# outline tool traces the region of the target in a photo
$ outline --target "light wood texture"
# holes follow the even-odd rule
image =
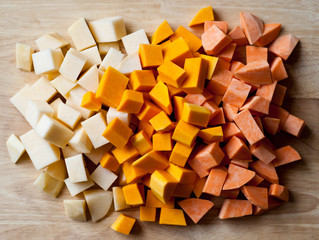
[[[26,154],[16,165],[10,162],[5,143],[11,132],[21,135],[31,128],[10,103],[8,99],[27,83],[32,83],[38,78],[32,73],[20,71],[15,68],[15,42],[21,42],[35,46],[34,40],[44,34],[50,32],[57,32],[67,37],[67,28],[75,21],[82,16],[90,20],[117,15],[124,16],[128,32],[144,28],[150,36],[163,19],[167,19],[174,29],[180,25],[186,26],[200,8],[213,4],[216,19],[230,22],[231,27],[239,24],[239,11],[248,11],[260,17],[266,22],[278,22],[282,24],[285,31],[296,35],[301,41],[286,65],[290,79],[281,82],[288,87],[288,96],[283,104],[292,113],[306,120],[307,127],[299,140],[282,132],[273,142],[278,146],[292,144],[303,157],[302,161],[279,168],[280,182],[290,189],[291,201],[263,216],[251,216],[240,219],[222,220],[217,219],[218,209],[214,207],[199,224],[180,227],[165,226],[154,223],[137,222],[130,237],[136,239],[299,239],[318,239],[319,227],[319,129],[318,125],[319,113],[319,13],[319,1],[302,1],[295,0],[285,1],[255,1],[243,0],[215,1],[151,0],[131,1],[127,0],[107,1],[61,1],[28,1],[0,0],[0,74],[0,132],[2,136],[0,146],[0,200],[0,239],[123,239],[128,238],[111,230],[110,226],[119,213],[111,211],[106,218],[94,225],[91,221],[82,224],[68,219],[64,212],[62,199],[70,198],[65,187],[59,198],[55,199],[39,191],[33,186],[33,182],[40,173],[35,170]],[[132,216],[139,218],[137,210],[125,211]],[[194,28],[195,33],[200,34],[200,29]],[[216,202],[217,208],[221,204]]]

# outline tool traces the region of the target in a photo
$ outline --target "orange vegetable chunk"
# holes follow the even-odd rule
[[[207,90],[208,90],[214,94],[223,95],[224,95],[232,79],[233,75],[231,71],[220,69],[222,70],[215,70],[215,71],[212,77],[208,83],[207,86]]]
[[[216,196],[220,196],[224,184],[227,176],[227,169],[224,167],[217,167],[211,169],[208,176],[204,186],[203,188],[203,192],[206,193]]]
[[[287,187],[277,184],[271,184],[269,190],[269,196],[275,197],[284,201],[288,201],[289,199],[289,192]]]
[[[301,160],[301,156],[299,154],[292,146],[288,145],[283,147],[282,147],[275,150],[276,154],[276,158],[273,163],[275,167],[276,167],[293,162],[300,160]]]
[[[206,21],[209,21],[214,20],[214,15],[213,10],[211,6],[210,6],[200,9],[194,17],[189,24],[189,27],[192,27],[196,25],[202,24]]]
[[[237,166],[233,164],[230,164],[228,168],[227,177],[224,184],[223,189],[224,190],[229,190],[238,188],[244,185],[248,182],[255,176],[255,172],[241,167]]]
[[[288,117],[285,122],[283,126],[282,130],[294,136],[299,137],[300,137],[301,134],[305,126],[305,121],[291,114],[289,114]]]
[[[240,81],[234,78],[233,78],[224,95],[222,101],[225,103],[227,103],[239,108],[243,105],[247,98],[251,88],[251,86]]]
[[[154,44],[158,44],[162,42],[166,39],[170,37],[174,33],[167,21],[168,20],[164,20],[156,30],[152,36],[151,43]]]
[[[248,40],[251,45],[253,45],[262,35],[264,29],[264,25],[261,19],[260,19],[254,15],[249,13],[240,12],[240,19],[241,25]]]
[[[275,23],[267,23],[265,24],[264,25],[264,29],[262,35],[255,44],[257,46],[258,46],[262,47],[267,45],[275,40],[279,34],[279,33],[281,29],[281,24]]]
[[[285,68],[283,61],[281,57],[276,57],[270,65],[270,69],[272,76],[273,80],[280,81],[287,78],[288,76],[288,75]]]
[[[227,154],[230,159],[251,159],[251,154],[248,148],[244,142],[239,138],[235,136],[233,136],[228,142],[224,148]]]
[[[254,205],[263,209],[267,209],[268,207],[268,189],[266,188],[251,186],[244,186],[240,188],[242,189],[241,190],[247,199]]]
[[[192,219],[195,224],[214,206],[213,202],[209,201],[209,200],[193,198],[189,198],[178,202],[178,203],[180,206],[188,216]]]
[[[248,45],[248,41],[244,33],[240,27],[239,26],[235,26],[228,34],[228,35],[232,40],[233,43],[236,43],[237,46],[243,46]]]
[[[259,175],[269,182],[272,183],[279,183],[279,181],[277,173],[273,163],[271,162],[268,164],[263,163],[261,160],[260,160],[250,163],[250,167]]]
[[[269,51],[285,60],[287,60],[298,43],[299,41],[300,40],[291,34],[285,34],[287,35],[283,35],[279,36],[271,45],[270,44]]]
[[[241,217],[245,216],[250,215],[253,213],[252,205],[250,201],[246,200],[230,199],[225,199],[222,206],[219,214],[219,218],[222,219],[234,218]]]
[[[246,46],[246,64],[253,63],[251,62],[258,61],[268,61],[268,49],[263,47],[250,46]]]
[[[271,74],[269,65],[267,61],[255,61],[250,63],[249,63],[245,66],[235,72],[234,75],[237,78],[247,83],[252,84],[271,84],[272,82]]]
[[[204,32],[208,31],[213,25],[215,25],[222,31],[223,31],[224,34],[227,34],[228,27],[228,23],[223,21],[205,21],[204,24]]]

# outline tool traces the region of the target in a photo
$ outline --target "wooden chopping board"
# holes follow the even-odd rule
[[[263,216],[250,216],[239,219],[221,220],[217,219],[218,209],[214,207],[199,224],[182,227],[166,226],[138,221],[129,237],[136,239],[308,239],[319,239],[319,129],[318,125],[319,109],[319,2],[314,0],[304,1],[293,0],[285,1],[257,1],[244,0],[212,1],[154,0],[80,1],[72,0],[68,1],[14,0],[10,1],[0,0],[0,122],[1,143],[0,148],[0,239],[123,239],[128,238],[111,230],[110,226],[119,213],[111,211],[105,219],[94,225],[91,221],[84,223],[72,221],[65,215],[62,200],[70,197],[65,187],[59,198],[55,199],[39,191],[32,185],[38,174],[26,154],[16,165],[10,162],[5,143],[11,132],[21,135],[31,128],[8,100],[12,96],[27,83],[33,83],[37,78],[34,74],[20,71],[15,68],[15,42],[23,42],[36,48],[34,40],[47,32],[57,32],[67,38],[67,28],[80,17],[90,20],[119,15],[124,17],[128,32],[132,32],[144,27],[149,36],[165,18],[175,30],[180,25],[186,26],[200,8],[213,5],[216,20],[228,21],[231,28],[239,23],[239,11],[248,11],[258,16],[266,22],[277,22],[283,24],[283,32],[290,32],[299,38],[301,42],[296,48],[293,54],[286,64],[289,78],[281,83],[288,86],[288,93],[283,106],[293,114],[304,119],[307,125],[300,140],[282,132],[274,141],[277,147],[291,144],[302,154],[303,160],[278,169],[281,183],[287,186],[290,190],[291,201]],[[138,211],[131,209],[125,213],[138,218]],[[201,29],[194,29],[195,33],[200,35]],[[217,207],[221,204],[213,198]]]

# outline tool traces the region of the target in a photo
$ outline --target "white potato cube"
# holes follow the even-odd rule
[[[77,151],[70,146],[65,146],[67,147],[62,148],[62,152],[64,159],[80,154],[81,154],[81,153]]]
[[[16,163],[18,160],[22,155],[25,151],[25,147],[24,146],[20,140],[15,134],[11,134],[6,143],[6,144],[10,158],[12,162]]]
[[[106,42],[112,42],[120,40],[120,39],[126,35],[126,30],[123,18],[119,16],[115,16],[117,17],[113,17],[105,18],[89,22],[89,27],[97,43]]]
[[[72,48],[70,48],[67,53],[60,67],[59,72],[67,79],[71,81],[76,82],[76,81],[84,66],[88,58],[81,53]]]
[[[110,66],[116,69],[118,69],[119,66],[124,57],[124,54],[114,48],[110,48],[110,49],[106,55],[105,56],[101,64],[100,65],[99,69],[103,71],[104,71]]]
[[[110,151],[113,147],[114,146],[110,143],[107,144],[95,149],[95,148],[92,149],[90,153],[85,153],[86,156],[97,166],[101,159],[104,154],[105,153]]]
[[[108,124],[112,122],[115,118],[117,118],[127,125],[129,126],[131,118],[131,114],[123,112],[117,111],[117,109],[116,108],[112,108],[110,107],[106,115],[107,121]]]
[[[139,55],[136,51],[136,53],[134,53],[125,57],[120,64],[117,69],[122,73],[125,74],[129,74],[135,70],[142,70],[141,62],[140,61]]]
[[[42,172],[39,176],[34,183],[35,186],[37,186],[37,188],[45,192],[54,197],[58,197],[57,196],[61,191],[64,185],[63,181],[60,181],[52,177],[44,172]]]
[[[58,161],[53,163],[49,165],[45,172],[52,177],[58,180],[63,182],[67,177],[67,173],[66,166],[64,160],[60,160]]]
[[[87,190],[83,193],[90,212],[91,217],[93,222],[96,222],[103,218],[108,212],[112,203],[112,192],[108,191],[104,191],[100,189],[94,189],[90,190]]]
[[[93,146],[87,134],[82,126],[80,126],[73,132],[75,133],[74,135],[69,142],[68,145],[70,145],[72,148],[81,153],[90,153],[93,147]]]
[[[106,191],[114,182],[117,178],[117,175],[115,174],[111,171],[105,168],[103,168],[100,164],[94,171],[91,175],[92,180],[97,184],[103,189]]]
[[[99,73],[98,69],[96,65],[94,65],[85,72],[79,79],[77,83],[82,87],[88,91],[90,91],[94,93],[96,93],[99,83]]]
[[[57,33],[48,33],[35,40],[36,43],[40,51],[42,51],[48,49],[56,49],[61,48],[69,44],[62,36]]]
[[[34,83],[31,87],[32,91],[41,99],[46,102],[52,99],[57,92],[57,91],[51,84],[49,80],[45,77],[42,77]]]
[[[62,52],[61,49],[48,49],[43,51],[37,52],[32,54],[32,58],[35,72],[36,75],[44,74],[58,71],[63,61],[64,57]]]
[[[21,136],[20,135],[20,139],[24,146],[35,168],[38,170],[42,169],[55,162],[59,160],[60,160],[60,151],[58,147],[48,142],[39,136],[36,131],[33,129]]]
[[[26,110],[25,118],[32,127],[35,128],[42,115],[45,114],[48,116],[53,117],[54,113],[54,109],[46,102],[45,101],[33,100],[29,100],[28,103]]]
[[[40,119],[37,124],[35,129],[39,136],[46,140],[47,141],[61,148],[65,147],[66,145],[73,136],[74,132],[60,122],[44,114]]]
[[[65,78],[64,76],[60,75],[58,76],[50,82],[61,95],[65,98],[67,97],[70,90],[74,88],[77,84],[76,82],[73,82]]]
[[[105,118],[101,113],[97,113],[97,114],[93,116],[82,122],[81,123],[91,141],[94,147],[94,148],[98,148],[110,142],[105,138],[102,135],[107,126]]]
[[[54,111],[53,116],[56,120],[57,118],[57,114],[58,108],[60,103],[63,103],[61,99],[59,98],[55,99],[52,103],[48,104],[53,108]]]
[[[122,41],[127,54],[129,55],[134,53],[138,52],[140,44],[150,44],[145,31],[144,29],[141,29],[137,31],[123,37],[122,36]]]
[[[72,39],[77,50],[80,51],[96,45],[95,41],[86,22],[84,18],[81,18],[77,21],[74,24],[68,28],[68,31]]]
[[[120,211],[131,207],[130,205],[126,204],[126,203],[122,189],[122,187],[117,186],[112,188],[113,196],[114,210],[116,211]]]
[[[98,49],[100,54],[102,55],[106,55],[107,53],[110,49],[111,48],[113,48],[119,51],[120,51],[120,46],[118,41],[114,42],[100,43],[98,43]]]
[[[20,69],[27,71],[32,71],[32,55],[34,52],[34,50],[29,46],[24,44],[18,43],[16,43],[16,66],[19,70]]]
[[[79,221],[85,222],[87,220],[86,215],[86,204],[85,200],[71,199],[73,200],[64,200],[63,202],[65,210],[65,211],[68,217],[74,220]]]
[[[75,196],[80,193],[93,186],[94,184],[94,183],[89,176],[88,179],[88,181],[84,182],[80,182],[76,183],[72,182],[69,178],[65,179],[64,181],[69,191],[71,196]]]
[[[40,100],[37,95],[33,92],[29,85],[26,84],[22,89],[13,96],[10,99],[10,101],[23,116],[25,116],[28,103],[29,100]]]
[[[63,103],[60,103],[58,107],[57,118],[59,120],[70,128],[73,129],[74,129],[78,122],[80,121],[81,117],[81,113],[69,106]]]
[[[70,180],[75,183],[78,182],[83,182],[88,181],[88,179],[87,175],[84,161],[83,156],[82,154],[79,154],[72,157],[66,158],[65,161],[68,174]]]
[[[82,118],[86,119],[93,115],[94,111],[81,107],[81,103],[83,98],[83,95],[88,91],[81,87],[82,86],[77,85],[77,86],[70,90],[69,95],[67,98],[66,104],[72,107],[81,113]]]
[[[85,50],[79,52],[82,54],[87,58],[87,60],[84,66],[82,71],[84,71],[88,69],[94,65],[98,65],[101,64],[102,60],[98,49],[97,46],[96,46],[89,48]]]

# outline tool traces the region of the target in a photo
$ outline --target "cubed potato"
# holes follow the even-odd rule
[[[58,180],[63,182],[67,177],[67,172],[65,162],[64,160],[60,160],[58,161],[53,163],[48,166],[45,172],[52,177]]]
[[[83,95],[88,91],[81,87],[82,86],[77,85],[77,86],[70,90],[69,95],[67,98],[66,104],[72,107],[81,113],[82,118],[86,119],[93,115],[95,112],[85,108],[81,107],[81,103],[83,98]]]
[[[32,71],[32,65],[33,67],[32,59],[32,55],[34,52],[34,50],[29,46],[24,44],[18,43],[16,45],[16,66],[19,70],[20,69],[27,71]]]
[[[58,197],[57,196],[60,192],[62,189],[64,185],[63,181],[60,181],[52,177],[46,173],[44,172],[42,172],[39,176],[34,183],[35,186],[37,186],[37,188],[45,192],[54,197]]]
[[[100,164],[94,171],[91,176],[92,180],[97,184],[103,189],[106,191],[114,182],[117,178],[117,175],[115,174],[111,171],[105,168],[103,168]]]
[[[88,69],[94,65],[98,65],[101,64],[102,60],[98,49],[97,46],[96,46],[89,48],[79,52],[84,55],[87,59],[87,60],[82,70],[83,71],[87,70]]]
[[[87,134],[82,126],[80,126],[76,128],[74,132],[75,133],[73,137],[71,139],[68,144],[69,145],[78,152],[83,153],[90,153],[93,147],[93,146]]]
[[[50,82],[54,87],[64,98],[68,97],[68,95],[71,89],[72,89],[78,84],[76,83],[71,81],[65,78],[64,76],[60,75],[58,76]]]
[[[98,47],[100,55],[106,55],[110,49],[111,48],[113,48],[119,51],[120,49],[119,42],[117,41],[115,42],[99,43],[98,42]]]
[[[42,115],[45,114],[48,116],[53,117],[54,111],[54,110],[48,103],[44,101],[34,100],[29,100],[28,103],[26,110],[25,118],[32,127],[35,128]]]
[[[89,176],[88,181],[84,182],[73,183],[69,178],[65,179],[64,181],[66,185],[71,196],[75,196],[80,193],[81,193],[87,189],[93,186],[94,184],[94,183]]]
[[[67,146],[61,149],[62,151],[62,152],[64,159],[80,154],[81,153],[75,150],[75,149],[70,146]]]
[[[62,36],[57,33],[48,33],[35,40],[36,43],[40,51],[42,51],[48,49],[56,49],[61,48],[69,44]]]
[[[84,160],[82,154],[78,154],[78,155],[73,156],[65,159],[66,166],[69,178],[71,182],[75,183],[80,182],[84,182],[88,181],[88,177],[86,171]]]
[[[131,114],[126,113],[118,111],[117,110],[116,108],[112,108],[110,107],[106,115],[107,121],[107,123],[109,123],[113,121],[116,118],[120,119],[122,122],[129,126],[131,118]]]
[[[110,66],[116,69],[118,69],[119,66],[125,55],[118,50],[112,47],[111,47],[103,59],[102,63],[100,64],[99,69],[103,71],[107,71],[105,70]]]
[[[63,103],[60,103],[58,107],[57,115],[57,119],[59,120],[70,128],[73,129],[74,129],[78,122],[80,121],[81,117],[81,113],[69,106]]]
[[[136,51],[136,53],[133,53],[127,56],[123,59],[118,67],[118,69],[121,73],[125,74],[129,74],[135,70],[142,70],[141,62],[140,61],[139,55]]]
[[[45,77],[42,77],[34,83],[31,87],[32,91],[42,100],[47,102],[53,98],[57,92],[57,90],[51,85],[49,80]]]
[[[58,71],[63,61],[64,57],[62,52],[61,49],[48,49],[43,51],[37,52],[32,54],[32,58],[35,72],[36,75],[44,74]]]
[[[112,188],[113,195],[114,207],[115,211],[120,211],[131,207],[130,205],[126,204],[126,203],[122,189],[122,187],[117,186]]]
[[[96,165],[98,165],[101,159],[105,152],[109,152],[113,147],[114,146],[110,143],[109,143],[97,148],[93,148],[90,153],[85,153],[86,156]]]
[[[145,31],[144,29],[141,29],[137,31],[123,37],[122,36],[122,41],[127,54],[129,55],[134,53],[138,52],[140,44],[150,44]]]
[[[99,75],[99,71],[96,65],[95,65],[90,68],[84,73],[82,74],[77,83],[82,87],[88,91],[90,91],[94,93],[96,93],[99,83],[100,80]]]
[[[63,202],[66,214],[70,218],[77,221],[81,221],[85,222],[87,220],[86,213],[86,204],[85,200],[72,199],[70,200],[64,200]]]
[[[15,134],[11,134],[6,143],[6,144],[10,158],[12,162],[16,163],[18,160],[22,155],[25,151],[25,147],[24,146],[20,140]]]

